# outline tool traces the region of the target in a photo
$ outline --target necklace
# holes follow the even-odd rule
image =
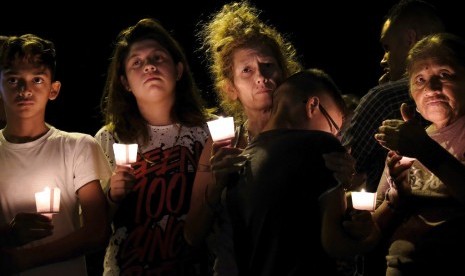
[[[248,129],[247,121],[246,121],[238,127],[238,129],[235,142],[233,143],[233,147],[237,148],[240,144],[240,142],[242,139],[242,135],[243,135],[246,142],[246,146],[248,146],[250,144],[254,137],[251,135]]]
[[[244,135],[246,139],[247,143],[247,146],[251,143],[254,137],[250,134],[248,122],[248,119],[245,123],[244,121],[244,127],[245,131]]]
[[[164,150],[162,150],[163,143],[160,144],[158,157],[155,162],[150,160],[146,158],[142,152],[140,150],[140,145],[138,148],[138,154],[143,160],[149,164],[153,165],[158,163],[162,161],[163,160],[168,160],[169,157],[174,149],[173,149],[177,144],[180,138],[182,129],[182,124],[174,124],[174,127],[177,127],[178,129],[177,135],[175,136],[174,141],[171,147],[167,148]]]
[[[247,128],[246,133],[247,145],[251,145],[250,144],[253,139],[253,136],[249,134],[251,133],[249,131]]]

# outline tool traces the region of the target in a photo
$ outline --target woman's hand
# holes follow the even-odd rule
[[[428,147],[430,138],[427,134],[425,130],[413,116],[413,114],[409,107],[404,102],[401,106],[401,113],[404,120],[387,120],[383,121],[377,132],[374,136],[378,143],[389,150],[395,151],[398,154],[411,157],[416,157],[420,154],[424,153],[424,150]]]
[[[241,155],[243,149],[236,148],[230,146],[230,140],[226,140],[224,141],[214,142],[212,146],[212,155],[210,159],[211,169],[215,177],[216,182],[217,186],[219,185],[222,187],[226,186],[228,179],[229,175],[232,173],[240,172],[243,168],[244,165],[247,160],[247,156]]]
[[[108,191],[109,195],[109,199],[113,201],[114,203],[118,203],[122,201],[133,189],[135,182],[134,170],[132,167],[120,165],[117,165],[110,179],[110,190]]]
[[[397,154],[393,151],[389,151],[386,161],[387,173],[387,179],[390,186],[386,193],[387,193],[386,197],[391,205],[396,208],[400,205],[404,198],[411,193],[411,189],[410,185],[408,181],[408,176],[409,170],[414,162],[414,159],[409,160],[402,162],[403,157]]]

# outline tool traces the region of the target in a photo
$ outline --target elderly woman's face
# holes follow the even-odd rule
[[[465,68],[440,62],[436,59],[427,59],[417,61],[412,67],[410,77],[410,91],[419,111],[423,117],[434,124],[438,128],[444,127],[452,123],[465,114]]]

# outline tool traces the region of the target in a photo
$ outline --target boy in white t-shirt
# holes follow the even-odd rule
[[[107,211],[106,200],[99,181],[107,178],[111,175],[111,170],[100,146],[90,135],[78,133],[70,133],[59,130],[45,122],[45,113],[47,102],[56,99],[60,90],[61,83],[55,80],[55,51],[53,43],[31,34],[9,37],[0,50],[0,95],[4,105],[7,121],[7,125],[0,132],[0,275],[22,272],[26,275],[87,275],[84,254],[105,245],[110,233]],[[43,191],[46,187],[60,189],[60,198],[59,211],[50,218],[36,211],[35,193]],[[79,206],[82,210],[82,226],[80,222]]]

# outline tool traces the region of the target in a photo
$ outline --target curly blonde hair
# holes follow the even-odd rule
[[[210,21],[204,23],[198,34],[202,44],[200,50],[205,51],[209,63],[208,66],[213,78],[215,92],[216,92],[219,99],[220,106],[225,113],[234,117],[237,123],[242,123],[246,120],[241,103],[237,100],[228,99],[227,92],[228,83],[233,84],[233,54],[237,49],[247,47],[258,44],[268,47],[276,58],[285,78],[296,72],[300,71],[302,67],[298,61],[295,48],[291,43],[272,26],[267,24],[259,19],[260,12],[246,0],[241,2],[234,2],[224,5],[221,10],[211,16]]]

